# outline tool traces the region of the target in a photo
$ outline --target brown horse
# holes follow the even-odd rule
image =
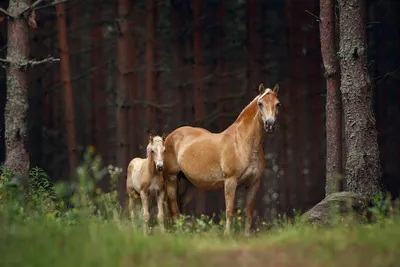
[[[165,139],[165,135],[152,137],[150,134],[147,150],[147,158],[135,158],[130,162],[128,166],[126,186],[129,197],[129,208],[131,217],[133,218],[134,206],[134,201],[136,194],[140,195],[143,213],[144,228],[145,234],[147,231],[148,222],[150,218],[149,209],[149,197],[154,198],[152,197],[157,196],[157,203],[158,213],[157,218],[162,232],[165,232],[164,221],[164,213],[165,187],[164,179],[162,173],[164,166],[164,156],[165,148],[164,143]]]
[[[280,103],[277,97],[279,89],[278,84],[271,90],[260,83],[259,90],[259,95],[244,108],[234,123],[224,131],[220,133],[212,133],[204,129],[186,126],[178,128],[168,135],[165,142],[166,152],[164,156],[165,167],[163,173],[166,184],[172,218],[176,220],[178,215],[177,192],[178,175],[181,171],[189,182],[199,189],[204,190],[224,190],[226,209],[226,222],[224,235],[229,234],[234,210],[234,203],[236,188],[240,185],[244,185],[247,190],[245,235],[249,235],[254,207],[254,200],[260,184],[260,180],[265,168],[264,154],[263,150],[264,132],[273,133]]]

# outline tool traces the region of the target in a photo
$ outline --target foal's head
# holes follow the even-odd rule
[[[276,84],[273,89],[263,87],[265,86],[261,83],[259,87],[259,96],[257,100],[257,104],[259,109],[259,113],[263,124],[265,132],[271,133],[274,131],[276,118],[277,118],[279,108],[281,104],[277,97],[279,89],[279,85]]]
[[[147,147],[147,155],[149,158],[150,154],[152,158],[156,167],[157,172],[162,172],[164,167],[164,163],[163,162],[165,149],[164,142],[166,137],[164,133],[162,137],[158,136],[154,136],[154,138],[151,134],[149,137],[149,143]]]

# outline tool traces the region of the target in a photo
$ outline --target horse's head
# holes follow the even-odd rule
[[[257,104],[259,109],[259,113],[261,118],[264,129],[267,133],[271,133],[274,131],[276,118],[277,118],[279,108],[281,104],[277,96],[279,90],[279,86],[277,83],[273,89],[263,87],[265,86],[261,83],[259,87],[259,96],[257,100]]]
[[[156,167],[157,172],[162,172],[164,168],[164,155],[165,149],[164,142],[166,137],[164,133],[162,137],[158,136],[154,136],[154,138],[151,134],[149,137],[149,143],[147,147],[147,151],[148,157],[150,154],[152,158]]]

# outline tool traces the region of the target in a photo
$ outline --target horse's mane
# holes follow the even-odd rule
[[[260,95],[258,95],[244,108],[238,116],[236,120],[237,121],[241,118],[242,118],[245,113],[249,112],[250,109],[257,101],[270,93],[274,92],[269,88],[266,88],[264,92]]]

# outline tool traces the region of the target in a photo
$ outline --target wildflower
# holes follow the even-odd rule
[[[241,210],[239,208],[237,211],[238,214],[241,214]]]
[[[262,225],[266,225],[266,224],[263,220]]]
[[[241,220],[241,216],[239,216],[238,218],[239,222]]]
[[[97,195],[101,194],[101,190],[102,192],[101,188],[96,188],[95,192],[97,193],[95,194],[99,194]]]
[[[95,153],[95,147],[90,145],[89,147],[88,145],[88,149],[87,149],[89,153]]]

